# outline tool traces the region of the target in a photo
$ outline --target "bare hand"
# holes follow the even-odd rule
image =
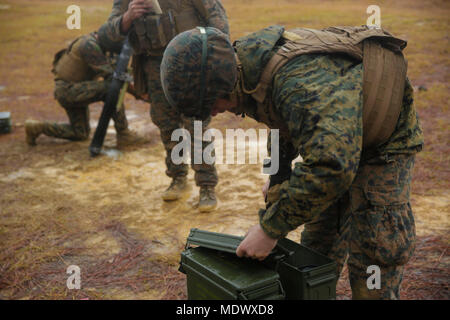
[[[276,245],[278,240],[270,237],[266,234],[259,224],[250,228],[245,238],[241,243],[237,249],[236,253],[238,257],[246,257],[254,259],[263,260],[268,256]]]
[[[129,3],[128,9],[124,14],[122,19],[121,30],[123,33],[127,33],[129,30],[133,21],[141,17],[145,14],[151,12],[153,9],[152,4],[150,3],[146,0],[134,0]]]

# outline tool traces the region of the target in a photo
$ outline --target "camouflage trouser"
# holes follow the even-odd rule
[[[349,191],[336,203],[322,214],[313,222],[306,224],[301,239],[303,244],[331,257],[337,261],[339,275],[346,258],[348,267],[353,299],[398,299],[400,284],[402,280],[404,265],[409,259],[415,250],[415,223],[409,200],[410,185],[415,156],[403,155],[396,155],[383,159],[372,160],[361,164],[356,177]],[[367,280],[373,273],[367,274],[368,266],[377,265],[381,271],[381,288],[369,290],[367,286]]]
[[[167,102],[161,85],[160,74],[160,66],[162,57],[149,57],[146,62],[145,67],[145,72],[147,79],[151,104],[150,112],[152,120],[158,127],[160,131],[162,141],[166,151],[166,157],[165,161],[167,167],[166,174],[170,177],[186,176],[188,173],[188,166],[184,164],[175,165],[171,158],[172,149],[180,142],[177,141],[171,141],[171,137],[174,130],[178,129],[183,127],[189,131],[191,136],[191,154],[193,154],[194,142],[202,143],[202,150],[212,142],[200,141],[194,141],[194,123],[192,119],[185,118]],[[218,182],[217,172],[214,165],[202,164],[194,164],[191,156],[191,164],[192,168],[195,172],[195,181],[198,186],[215,186]],[[203,131],[207,128],[211,119],[202,122]]]
[[[78,83],[69,83],[58,79],[55,83],[55,89],[54,96],[60,104],[65,110],[69,118],[69,124],[65,124],[50,122],[44,122],[43,134],[49,136],[77,141],[80,140],[86,140],[89,136],[90,131],[89,118],[89,112],[88,105],[92,103],[105,100],[107,85],[105,81],[86,81]],[[120,111],[113,114],[113,118],[116,131],[120,132],[127,129],[128,125],[123,107]]]

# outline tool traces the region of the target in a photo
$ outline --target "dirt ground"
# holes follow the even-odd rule
[[[12,112],[13,130],[11,134],[0,136],[0,299],[186,299],[185,276],[177,271],[180,255],[191,227],[242,236],[257,219],[257,212],[264,204],[260,190],[265,178],[259,165],[217,165],[220,181],[217,187],[219,207],[212,213],[197,212],[198,190],[194,183],[192,169],[189,176],[190,190],[182,200],[172,203],[164,203],[159,197],[171,181],[165,174],[164,153],[157,127],[151,122],[148,105],[129,96],[126,100],[127,114],[132,129],[148,137],[151,142],[141,147],[115,151],[115,131],[109,128],[105,144],[109,154],[91,160],[88,150],[89,142],[71,142],[40,136],[36,148],[25,145],[24,121],[29,118],[65,121],[65,114],[53,98],[53,79],[50,71],[53,54],[76,36],[94,30],[108,17],[112,1],[20,0],[0,0],[0,111]],[[409,75],[416,90],[416,104],[425,134],[426,148],[417,158],[413,185],[412,202],[417,224],[417,248],[414,256],[406,267],[401,293],[402,299],[449,299],[450,261],[448,249],[450,241],[449,98],[449,26],[450,4],[446,1],[377,1],[381,8],[382,26],[408,40]],[[222,0],[229,16],[233,39],[272,24],[318,28],[333,25],[360,25],[366,23],[368,1],[270,1]],[[219,129],[261,127],[252,121],[225,114],[214,119],[211,127]],[[65,26],[66,8],[74,2],[82,7],[82,30],[68,30]],[[66,268],[76,264],[81,268],[82,290],[68,290]],[[345,268],[338,285],[338,299],[349,299],[351,295]],[[91,127],[95,128],[102,104],[94,104],[91,108]],[[288,236],[298,242],[300,229]]]

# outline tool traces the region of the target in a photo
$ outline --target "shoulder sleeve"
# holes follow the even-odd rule
[[[216,28],[220,30],[225,34],[229,35],[229,28],[228,19],[224,8],[220,0],[193,0],[194,5],[199,12],[203,12],[206,11],[206,18],[207,26]]]
[[[91,37],[82,40],[79,47],[80,53],[81,58],[88,64],[90,68],[94,70],[98,76],[102,76],[105,77],[110,76],[113,72],[113,70],[108,59],[96,41]]]
[[[281,186],[278,200],[260,215],[260,224],[267,234],[274,238],[280,238],[286,236],[288,232],[305,223],[312,221],[342,196],[350,187],[357,173],[362,147],[362,86],[353,75],[345,79],[338,75],[328,76],[331,73],[313,68],[310,77],[304,77],[292,76],[282,84],[282,88],[278,88],[275,102],[288,126],[293,146],[297,149],[304,160],[295,164],[289,180],[284,182]],[[322,77],[328,77],[327,82],[315,82]],[[325,65],[318,63],[318,67],[326,69]]]
[[[121,32],[121,26],[123,14],[127,11],[130,0],[114,0],[112,11],[106,23],[105,22],[106,28],[106,32],[111,41],[116,42],[125,40],[126,35]]]

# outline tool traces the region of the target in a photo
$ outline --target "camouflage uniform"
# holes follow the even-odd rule
[[[289,136],[280,136],[280,173],[272,177],[265,210],[260,210],[260,225],[269,236],[280,239],[304,223],[301,243],[337,260],[339,275],[346,258],[348,263],[353,299],[398,299],[403,267],[412,255],[415,247],[415,224],[409,200],[411,178],[415,155],[423,146],[423,136],[413,102],[413,89],[407,80],[401,113],[394,132],[387,142],[375,148],[362,150],[362,114],[363,110],[362,77],[363,69],[362,64],[342,55],[322,54],[304,54],[292,60],[278,71],[272,83],[271,96],[274,108],[287,125]],[[242,67],[237,87],[242,85],[249,93],[258,84],[262,71],[269,60],[283,43],[282,35],[285,28],[273,26],[239,39],[234,45]],[[248,94],[241,94],[238,100],[241,104],[232,112],[249,116],[258,120],[256,101]],[[381,267],[381,290],[368,290],[366,282],[369,276],[366,272],[371,264]],[[187,44],[187,37],[180,38],[167,49],[166,54]],[[164,75],[170,73],[170,57],[168,57],[162,77],[167,84],[172,81]],[[291,170],[291,163],[300,154],[304,161],[297,163]],[[227,73],[231,65],[227,60],[222,70]]]
[[[113,69],[110,61],[101,48],[94,34],[90,34],[81,37],[72,44],[73,50],[77,50],[84,63],[90,67],[82,81],[75,82],[62,80],[56,73],[55,80],[55,87],[54,96],[66,112],[69,118],[69,124],[63,124],[51,122],[44,122],[42,130],[45,135],[60,138],[72,140],[84,140],[88,139],[90,131],[88,105],[95,102],[104,101],[107,91],[109,80],[99,81],[95,79],[102,77],[106,79],[111,77],[113,73]],[[115,128],[118,133],[127,130],[128,126],[126,115],[123,108],[113,115]]]
[[[160,75],[160,66],[164,49],[157,53],[153,53],[146,55],[142,55],[138,58],[143,58],[144,71],[151,104],[150,114],[153,122],[157,125],[160,130],[161,136],[166,152],[166,158],[165,160],[167,168],[166,174],[173,178],[188,175],[188,168],[186,164],[181,164],[177,165],[172,162],[171,155],[172,149],[179,143],[171,140],[171,136],[174,130],[183,127],[189,131],[192,137],[194,137],[193,126],[193,119],[184,118],[176,109],[170,106],[165,97],[161,86]],[[204,21],[204,26],[212,26],[217,28],[228,34],[229,30],[226,14],[224,8],[219,0],[202,0],[209,16],[208,21]],[[129,0],[115,0],[112,12],[108,20],[109,35],[112,40],[119,40],[125,38],[120,29],[123,13],[127,11]],[[217,173],[214,165],[201,164],[197,165],[192,163],[192,167],[195,172],[195,181],[198,186],[215,186],[218,181]],[[196,8],[191,0],[183,0],[184,5],[188,8]],[[206,128],[210,122],[210,118],[203,122],[203,127]],[[204,148],[212,142],[202,142]]]
[[[392,299],[399,298],[399,287],[402,277],[403,266],[412,255],[415,245],[415,224],[409,201],[411,178],[415,155],[423,147],[423,136],[413,103],[412,88],[408,81],[404,96],[402,111],[394,133],[388,141],[374,150],[362,150],[362,64],[345,57],[320,54],[310,54],[297,57],[281,69],[274,79],[272,97],[276,109],[287,123],[291,139],[287,141],[280,141],[280,146],[287,146],[279,154],[286,154],[291,146],[295,151],[284,165],[289,167],[293,159],[299,154],[303,157],[303,163],[296,163],[289,178],[271,192],[278,193],[264,211],[260,210],[260,223],[266,233],[275,238],[280,238],[305,223],[301,240],[303,244],[331,257],[338,262],[338,275],[347,256],[351,284],[354,298],[369,298]],[[258,80],[258,75],[278,43],[268,40],[265,50],[251,50],[255,43],[282,30],[277,28],[271,28],[240,39],[235,46],[244,69],[244,83],[251,88]],[[381,269],[381,290],[367,290],[366,280],[369,276],[366,272],[370,265],[378,265]],[[249,107],[252,115],[251,105],[245,105],[237,114]]]

